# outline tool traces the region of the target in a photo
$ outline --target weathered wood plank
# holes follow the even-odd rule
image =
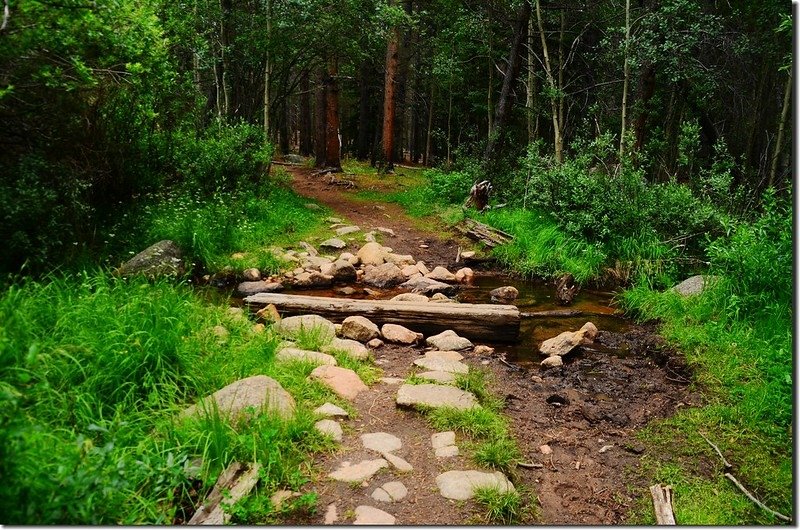
[[[463,337],[502,342],[512,342],[517,340],[520,327],[520,313],[517,307],[512,305],[486,304],[460,304],[416,303],[376,300],[364,300],[296,295],[277,293],[260,293],[244,298],[244,302],[254,310],[272,303],[282,314],[316,314],[335,322],[340,322],[349,316],[360,315],[370,319],[379,326],[388,323],[399,324],[428,335],[451,329]]]
[[[211,492],[187,524],[192,525],[223,525],[229,522],[230,516],[224,510],[221,504],[233,505],[250,492],[259,480],[260,463],[251,463],[245,466],[238,462],[233,462],[220,476]]]

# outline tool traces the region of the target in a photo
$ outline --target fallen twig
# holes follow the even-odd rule
[[[722,461],[725,468],[727,471],[733,467],[726,459],[723,455],[718,447],[713,443],[702,433],[698,431],[698,433],[716,452],[719,456]]]
[[[752,494],[730,473],[725,473],[724,476],[734,483],[751,501],[761,508],[774,516],[779,519],[787,522],[791,522],[793,520],[791,518],[769,508],[760,501]]]
[[[528,469],[532,469],[543,468],[544,466],[543,464],[539,463],[535,463],[517,462],[517,466],[520,467]]]

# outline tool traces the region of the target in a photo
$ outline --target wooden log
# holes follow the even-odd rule
[[[260,464],[256,463],[251,463],[245,466],[238,462],[233,462],[219,477],[211,492],[187,524],[192,525],[223,525],[229,522],[230,516],[222,507],[223,503],[229,506],[234,504],[251,491],[258,481]]]
[[[654,508],[656,519],[658,525],[676,525],[672,505],[672,490],[671,486],[665,486],[663,487],[659,484],[650,486],[650,490],[653,501]]]
[[[469,218],[466,218],[454,227],[467,236],[483,243],[490,248],[510,242],[514,236]]]
[[[364,300],[296,295],[277,293],[259,293],[244,298],[244,302],[252,309],[258,309],[272,303],[283,314],[295,315],[302,314],[316,314],[335,322],[340,322],[349,316],[360,315],[369,319],[379,326],[388,323],[403,325],[415,331],[430,335],[449,329],[467,338],[504,342],[513,342],[518,339],[520,327],[520,314],[518,308],[512,305],[486,304],[458,304],[416,303],[381,300]]]

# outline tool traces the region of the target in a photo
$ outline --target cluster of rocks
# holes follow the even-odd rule
[[[563,357],[571,352],[580,346],[591,344],[597,335],[598,331],[597,327],[591,322],[586,322],[578,331],[565,331],[555,337],[546,340],[541,343],[539,347],[540,353],[547,356],[541,363],[541,366],[548,368],[555,367],[563,365]]]

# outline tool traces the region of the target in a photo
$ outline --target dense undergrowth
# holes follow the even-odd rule
[[[770,524],[778,521],[751,503],[724,477],[717,455],[697,433],[702,432],[716,443],[734,465],[735,475],[769,506],[785,514],[792,515],[792,386],[792,198],[769,190],[758,200],[733,184],[731,159],[719,145],[715,164],[682,182],[649,182],[629,161],[609,166],[609,147],[602,137],[576,151],[580,154],[559,165],[533,145],[515,172],[492,180],[498,188],[494,202],[506,205],[483,213],[462,209],[470,187],[482,175],[477,164],[463,163],[449,171],[434,169],[427,171],[422,185],[386,197],[417,217],[435,215],[452,224],[467,215],[515,235],[513,243],[494,249],[494,253],[508,268],[527,275],[553,277],[570,271],[580,283],[600,283],[628,287],[618,296],[621,306],[641,320],[659,319],[663,335],[685,354],[694,371],[694,385],[704,393],[705,406],[681,410],[672,418],[652,424],[640,436],[652,446],[642,468],[650,479],[674,484],[677,520],[682,524]],[[716,278],[702,295],[685,298],[665,288],[696,272]],[[633,512],[634,521],[653,523],[649,502],[643,495],[642,508]]]

